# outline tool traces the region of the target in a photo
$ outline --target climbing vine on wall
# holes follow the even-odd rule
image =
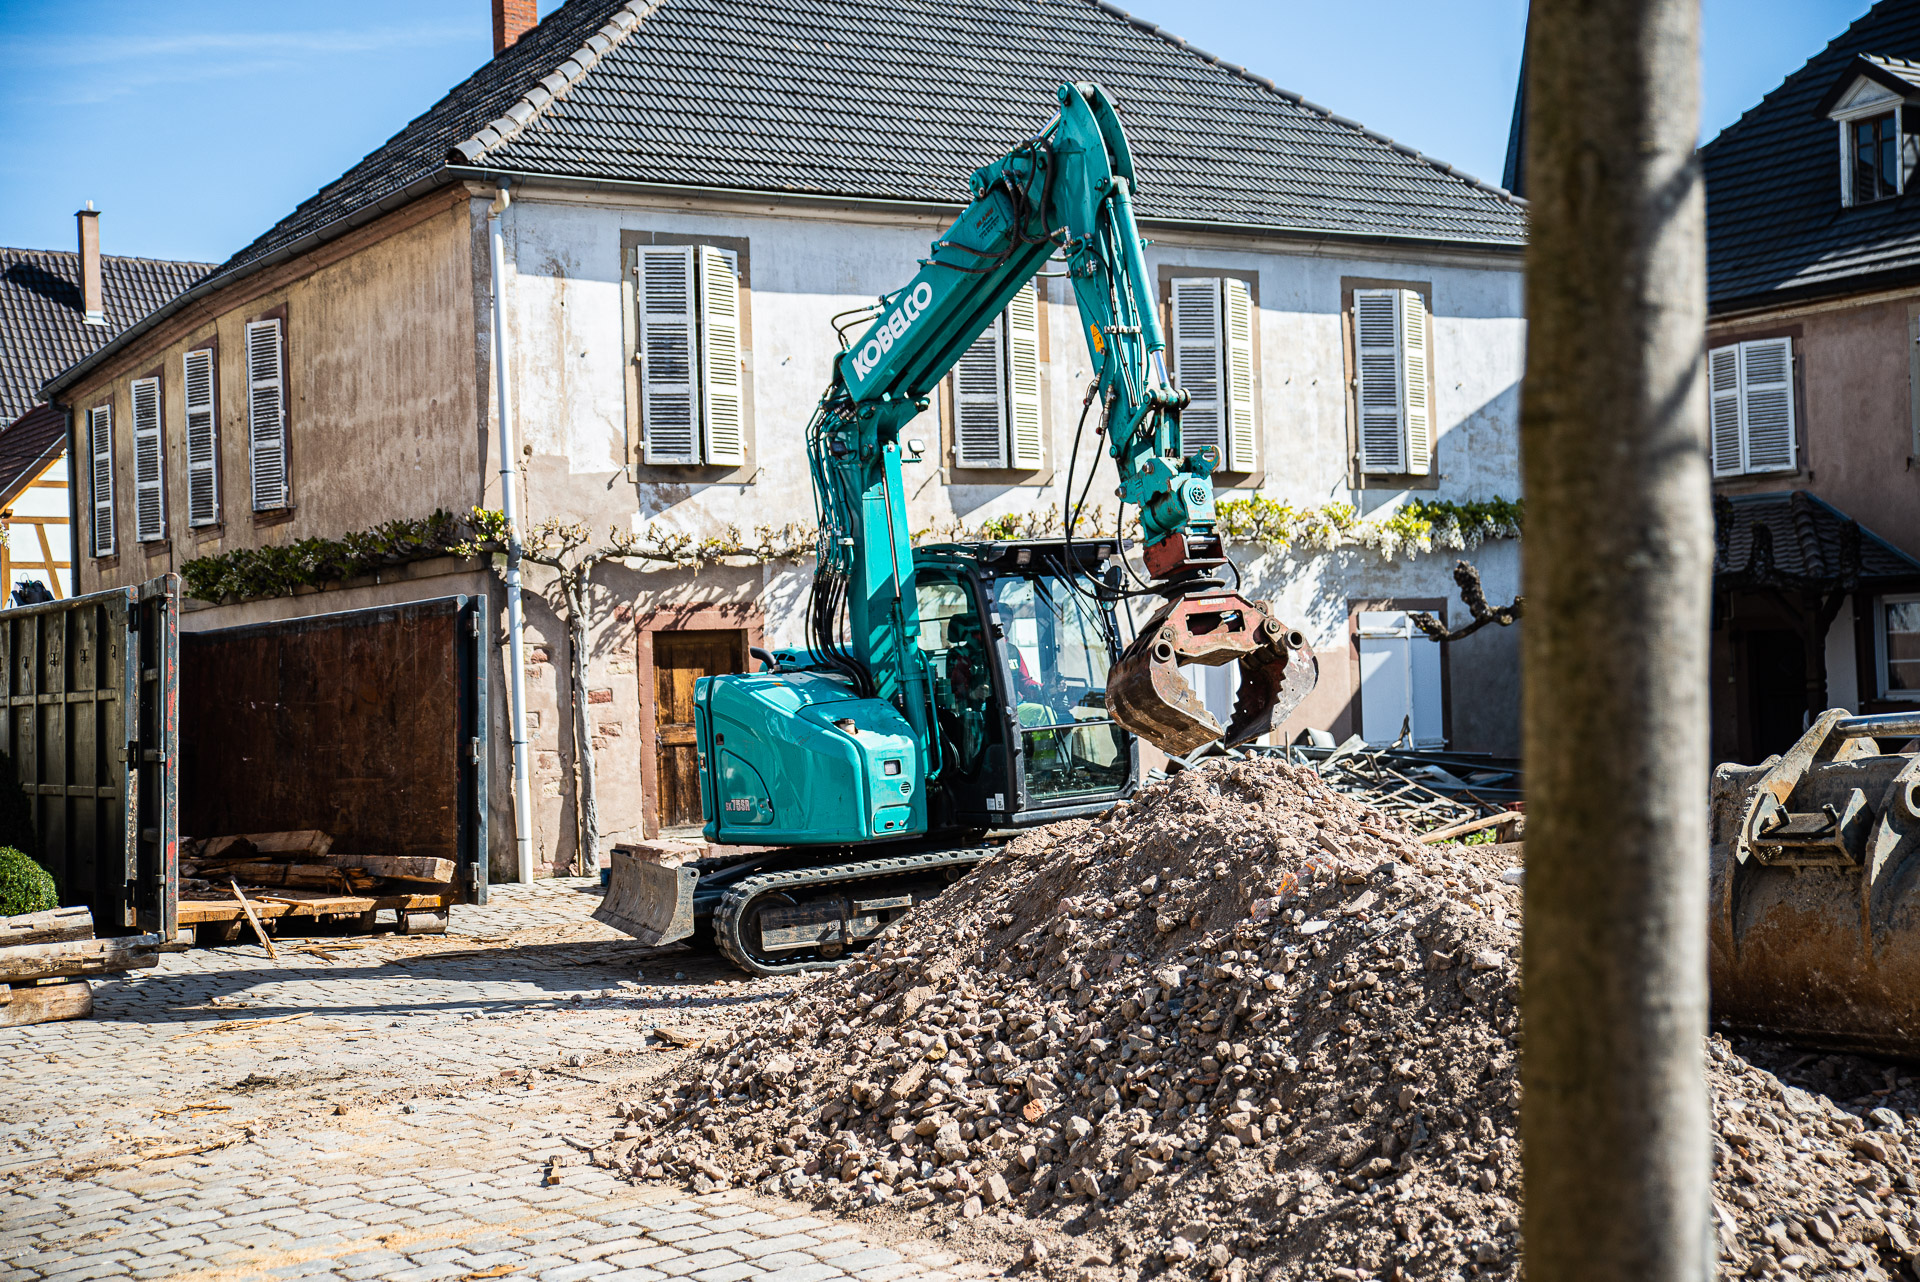
[[[322,588],[436,557],[504,553],[507,543],[507,522],[498,510],[476,509],[461,516],[438,510],[424,519],[393,521],[336,539],[306,538],[287,545],[235,550],[189,560],[180,567],[187,596],[215,603],[291,595],[300,588]],[[1387,513],[1365,517],[1346,502],[1301,508],[1257,497],[1219,502],[1219,525],[1232,542],[1289,550],[1324,551],[1361,547],[1392,561],[1442,549],[1467,550],[1489,540],[1520,537],[1523,503],[1499,498],[1476,502],[1413,499]],[[651,524],[641,532],[611,530],[604,558],[687,569],[720,562],[757,564],[805,560],[813,555],[816,534],[812,524],[791,523],[779,526],[755,526],[749,533],[731,525],[698,535]],[[915,532],[915,543],[1057,537],[1065,525],[1059,507],[1050,505],[969,525],[958,522]],[[527,532],[529,548],[577,535],[577,526],[549,520]],[[1076,538],[1110,530],[1112,522],[1102,510],[1085,511],[1075,530]],[[1126,534],[1137,537],[1138,525],[1130,522]]]

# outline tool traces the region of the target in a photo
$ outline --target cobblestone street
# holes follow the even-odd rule
[[[274,961],[256,944],[168,953],[158,967],[95,983],[95,1018],[0,1032],[0,1281],[126,1277],[238,1282],[253,1278],[639,1280],[691,1277],[697,1282],[919,1282],[982,1273],[923,1242],[892,1242],[735,1191],[699,1196],[672,1187],[632,1185],[588,1164],[578,1144],[604,1142],[611,1098],[665,1072],[682,1053],[649,1038],[650,1031],[783,997],[783,984],[746,982],[716,959],[673,950],[651,953],[586,916],[598,902],[595,882],[578,879],[494,888],[489,907],[455,909],[447,937],[282,939]]]

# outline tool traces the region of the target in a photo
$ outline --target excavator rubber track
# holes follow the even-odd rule
[[[832,969],[848,961],[880,934],[877,929],[865,934],[860,918],[874,915],[858,912],[859,898],[834,894],[842,887],[857,887],[873,900],[908,900],[883,911],[899,911],[934,897],[948,885],[997,852],[998,847],[974,846],[960,849],[782,870],[754,875],[729,888],[713,914],[714,939],[719,951],[733,964],[755,975],[770,976]],[[776,955],[763,949],[760,942],[770,898],[786,898],[786,907],[804,912],[833,904],[836,899],[842,907],[839,931],[825,930],[826,936],[809,949],[783,949]],[[833,924],[815,919],[803,926],[818,931]]]

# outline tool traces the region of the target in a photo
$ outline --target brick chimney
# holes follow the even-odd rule
[[[494,49],[496,56],[514,43],[539,23],[537,0],[492,0]]]
[[[89,200],[86,208],[77,212],[80,281],[85,323],[93,325],[105,325],[98,219],[100,214]]]

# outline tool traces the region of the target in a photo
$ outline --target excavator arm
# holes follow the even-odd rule
[[[930,748],[938,735],[918,634],[911,551],[900,468],[899,433],[927,404],[935,385],[1051,257],[1065,260],[1092,363],[1108,447],[1118,467],[1120,502],[1138,509],[1151,592],[1164,602],[1109,676],[1108,706],[1121,726],[1177,755],[1224,735],[1230,745],[1264,734],[1313,688],[1316,667],[1306,641],[1218,578],[1227,565],[1216,524],[1211,474],[1220,460],[1211,447],[1188,454],[1182,447],[1179,418],[1188,396],[1167,378],[1157,302],[1132,211],[1133,165],[1118,118],[1098,86],[1068,84],[1059,89],[1059,113],[1039,133],[971,176],[972,203],[934,244],[911,283],[881,299],[870,326],[843,349],[808,433],[820,536],[810,627],[813,651],[867,694],[893,702]],[[1238,661],[1241,695],[1229,727],[1221,727],[1178,673],[1182,664],[1215,665]]]

